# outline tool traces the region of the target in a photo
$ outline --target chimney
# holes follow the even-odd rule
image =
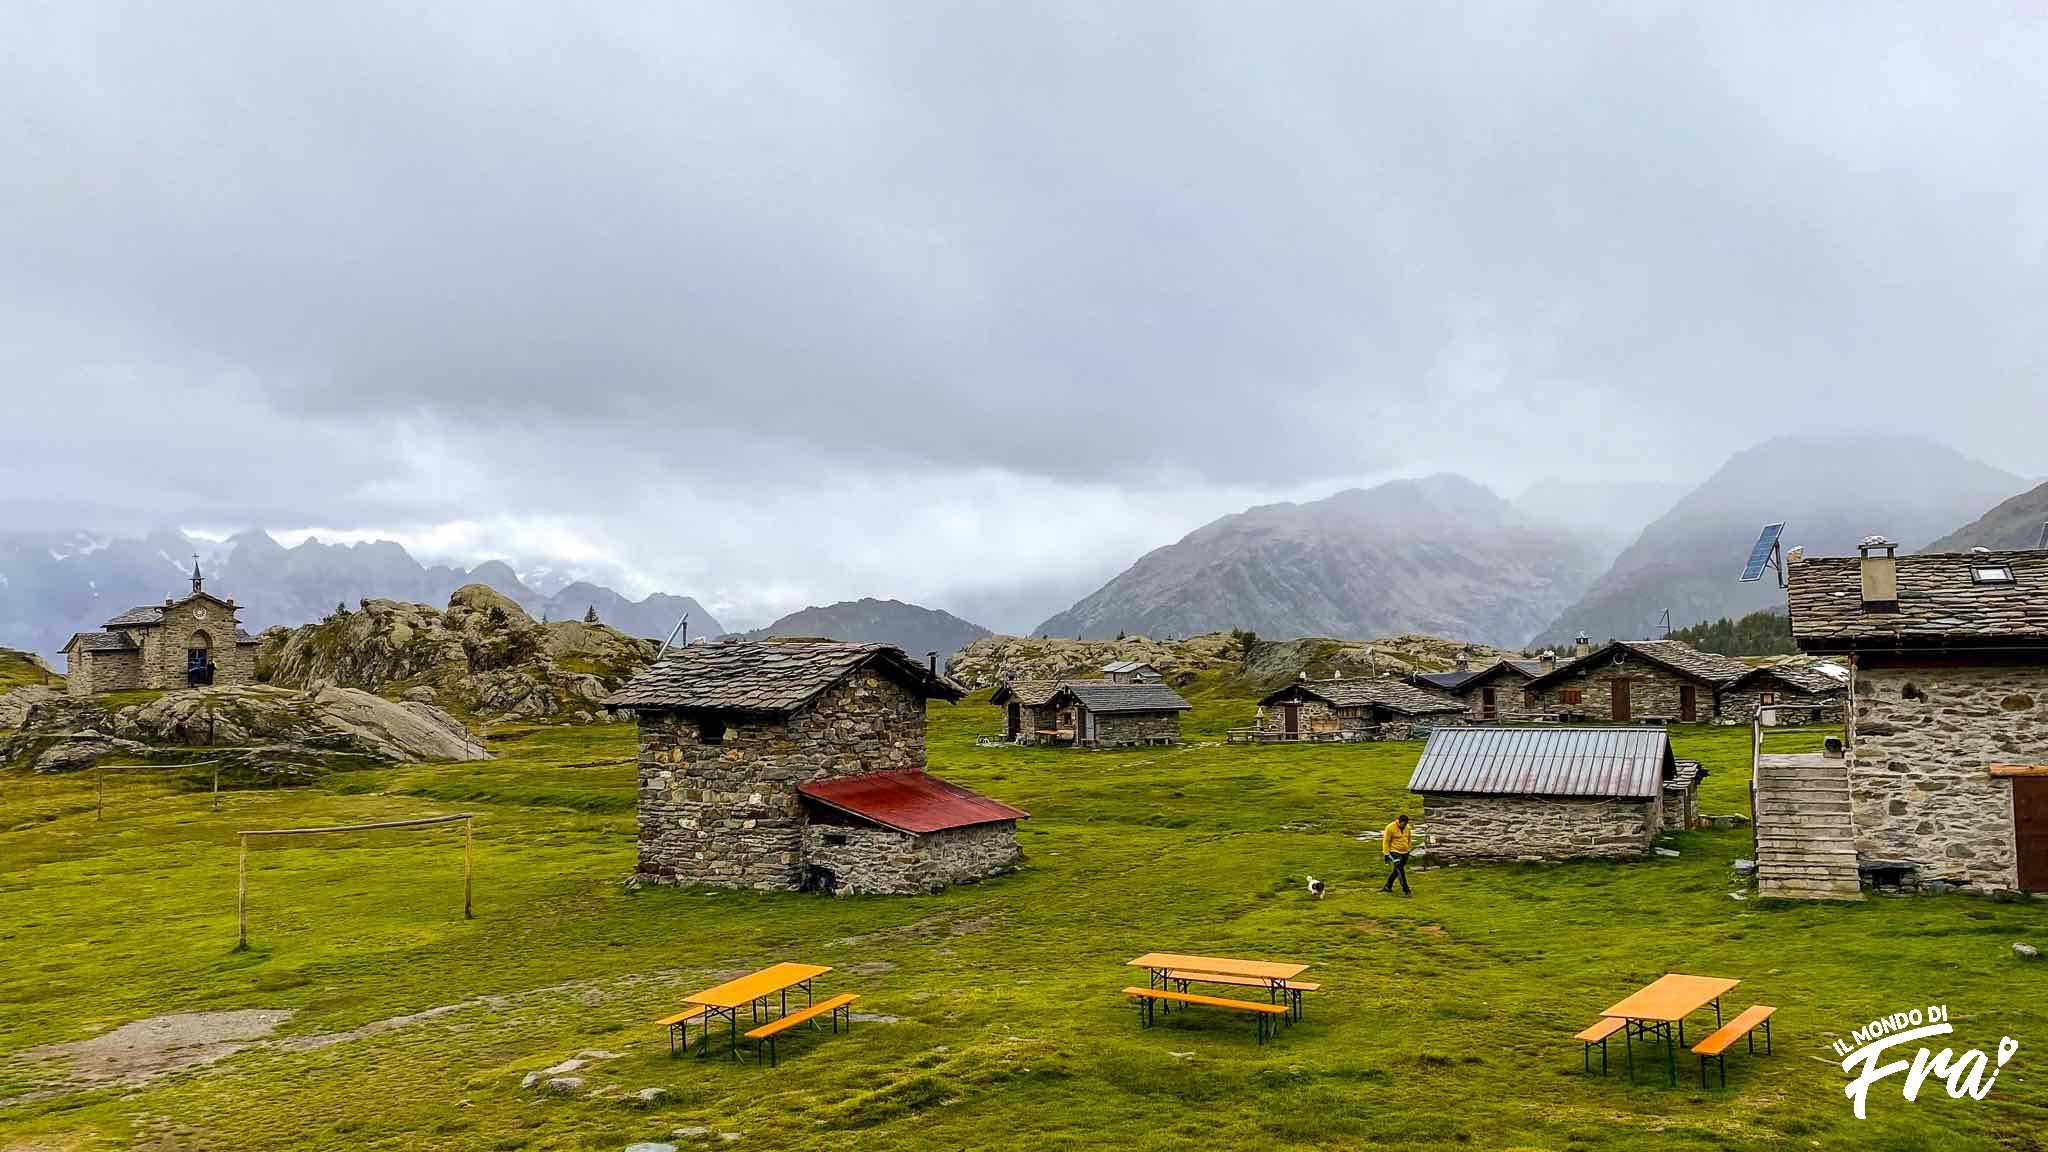
[[[1795,546],[1786,552],[1784,558],[1787,565],[1794,565],[1800,563],[1804,560],[1804,551],[1803,546]]]
[[[1557,662],[1557,655],[1554,649],[1546,649],[1539,656],[1541,666],[1546,673],[1555,669]]]
[[[1461,649],[1455,658],[1455,669],[1458,673],[1470,672],[1470,651]]]
[[[1575,659],[1582,658],[1591,654],[1592,648],[1588,634],[1582,630],[1576,634],[1573,649],[1573,655]]]
[[[937,655],[936,651],[928,651],[927,656],[928,670],[931,676],[936,679],[938,675],[937,659]]]
[[[1898,611],[1896,545],[1879,534],[1865,538],[1859,545],[1862,607],[1867,612],[1889,613]]]
[[[1341,669],[1334,669],[1331,678],[1334,681],[1340,681],[1344,678]]]

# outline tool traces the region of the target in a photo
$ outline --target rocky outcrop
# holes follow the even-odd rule
[[[277,686],[306,689],[334,685],[440,705],[491,720],[537,720],[603,713],[594,705],[654,659],[660,643],[632,637],[599,623],[569,620],[538,624],[512,599],[486,586],[474,583],[456,590],[445,609],[388,600],[365,600],[357,609],[336,613],[320,623],[293,630],[276,629],[263,634],[257,669],[259,679]]]
[[[396,703],[357,689],[329,686],[311,692],[259,686],[239,686],[169,692],[151,701],[109,711],[101,700],[66,697],[32,707],[22,729],[0,752],[9,763],[46,773],[87,767],[111,753],[140,758],[168,750],[217,749],[248,753],[278,753],[295,762],[333,753],[385,762],[488,760],[492,756],[455,717],[432,705],[413,702]]]
[[[22,726],[32,706],[64,698],[63,689],[38,685],[29,685],[0,694],[0,729],[18,728]]]
[[[1192,673],[1222,670],[1254,687],[1273,688],[1292,682],[1305,672],[1311,679],[1326,679],[1337,673],[1352,678],[1451,670],[1462,653],[1476,669],[1512,653],[1496,648],[1418,634],[1403,634],[1364,642],[1313,637],[1280,641],[1253,638],[1247,653],[1244,634],[1205,633],[1166,643],[1135,635],[1115,640],[1089,641],[993,636],[970,643],[949,665],[951,677],[972,689],[990,688],[1004,680],[1050,680],[1099,676],[1101,667],[1113,661],[1134,660],[1151,664],[1170,684],[1186,683]]]

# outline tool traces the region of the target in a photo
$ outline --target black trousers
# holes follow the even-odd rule
[[[1391,891],[1396,881],[1400,883],[1401,888],[1404,893],[1409,893],[1410,889],[1406,877],[1406,867],[1410,855],[1406,853],[1391,853],[1390,858],[1394,867],[1383,887],[1383,891]]]

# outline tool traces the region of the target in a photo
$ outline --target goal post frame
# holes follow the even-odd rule
[[[473,919],[472,875],[473,812],[438,816],[333,826],[238,831],[238,942],[234,951],[247,951],[247,885],[249,840],[253,837],[275,837],[357,832],[437,826],[459,821],[463,823],[464,919]]]

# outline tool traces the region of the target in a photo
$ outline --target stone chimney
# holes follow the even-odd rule
[[[1542,669],[1546,673],[1554,670],[1557,664],[1557,655],[1554,649],[1546,649],[1541,653],[1539,658]]]
[[[1898,611],[1896,545],[1879,534],[1865,538],[1859,545],[1862,607],[1865,612],[1889,613]]]
[[[1572,655],[1574,659],[1582,658],[1591,654],[1592,648],[1589,636],[1585,631],[1581,630],[1576,635],[1574,642]]]
[[[1455,660],[1455,671],[1462,673],[1469,672],[1471,663],[1469,650],[1461,649],[1458,653]]]
[[[927,651],[928,672],[935,680],[938,675],[937,651]]]

